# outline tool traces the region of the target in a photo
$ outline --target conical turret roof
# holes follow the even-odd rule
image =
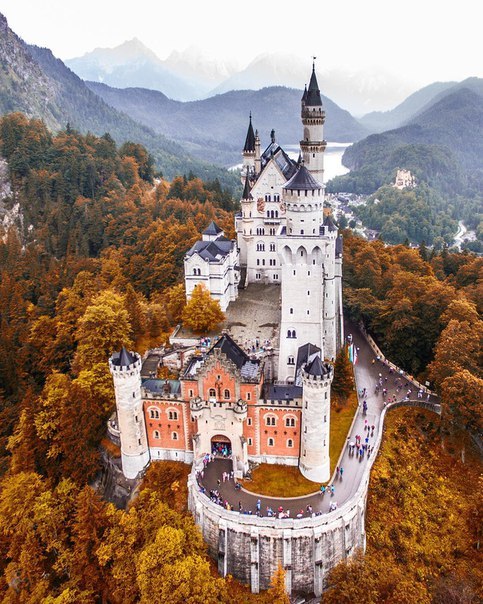
[[[306,96],[305,97],[305,106],[322,106],[322,101],[318,84],[315,72],[315,64],[314,62],[310,81]]]
[[[283,186],[284,189],[293,190],[318,190],[322,188],[322,187],[315,179],[303,163],[297,171],[293,177]]]
[[[121,367],[127,367],[135,363],[136,359],[134,355],[130,352],[123,346],[120,352],[117,357],[113,359],[113,363]]]
[[[249,123],[245,144],[243,150],[245,152],[254,152],[255,150],[255,136],[252,124],[252,120],[251,113],[250,114]]]
[[[305,369],[306,373],[310,375],[315,377],[319,377],[324,376],[328,374],[328,370],[326,366],[321,362],[320,356],[316,356]]]
[[[253,199],[253,197],[250,192],[249,177],[248,171],[247,171],[245,179],[244,190],[243,189],[242,199],[246,200]]]
[[[217,235],[222,232],[222,229],[213,221],[211,221],[209,225],[207,227],[203,232],[203,234],[212,236]]]

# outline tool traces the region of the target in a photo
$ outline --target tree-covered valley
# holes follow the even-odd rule
[[[238,204],[217,180],[203,181],[189,174],[168,180],[154,178],[151,156],[139,142],[117,145],[109,135],[81,134],[70,126],[53,135],[42,122],[14,113],[0,119],[0,152],[5,161],[2,208],[5,220],[0,240],[0,592],[5,603],[80,603],[288,602],[277,576],[270,592],[255,596],[234,580],[218,578],[198,531],[186,509],[186,465],[153,463],[133,504],[124,511],[101,499],[90,485],[100,469],[107,420],[115,405],[107,358],[123,344],[141,352],[164,343],[186,308],[182,277],[184,254],[211,219],[233,237],[233,212]],[[344,305],[354,320],[362,319],[388,357],[418,378],[430,380],[442,398],[442,422],[410,411],[389,421],[385,448],[375,466],[368,512],[368,557],[335,569],[322,602],[438,602],[477,602],[481,589],[481,514],[475,489],[481,466],[466,435],[481,432],[483,378],[481,368],[483,259],[472,254],[384,245],[382,241],[369,242],[344,232]],[[467,457],[462,460],[463,438]]]

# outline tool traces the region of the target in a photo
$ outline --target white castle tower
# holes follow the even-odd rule
[[[314,63],[308,90],[306,87],[301,102],[301,113],[303,128],[303,138],[300,142],[301,151],[304,163],[316,180],[322,184],[324,180],[323,176],[324,172],[324,153],[327,144],[323,137],[323,127],[325,120],[325,111],[323,110],[321,97],[315,73],[315,63]]]
[[[302,369],[303,397],[303,403],[301,443],[299,469],[306,478],[315,482],[325,482],[330,479],[329,437],[330,433],[330,389],[333,376],[333,367],[328,363],[322,362],[319,356],[318,355]]]
[[[278,376],[279,380],[293,379],[295,375],[295,362],[299,347],[310,342],[324,351],[323,324],[324,289],[324,268],[327,262],[327,244],[323,230],[323,188],[302,164],[296,173],[283,187],[283,199],[286,206],[286,226],[278,237],[278,252],[281,263],[281,289],[282,305],[281,312],[279,366]]]
[[[139,354],[128,351],[123,347],[120,353],[114,353],[109,360],[109,366],[113,377],[117,412],[118,426],[120,434],[122,468],[125,478],[135,478],[149,463],[150,459],[141,394],[141,358]]]

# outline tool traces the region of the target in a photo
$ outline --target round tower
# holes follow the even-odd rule
[[[302,427],[299,467],[302,474],[307,478],[315,482],[327,482],[330,478],[329,436],[330,432],[330,389],[333,376],[333,367],[328,363],[322,362],[318,355],[302,369],[303,398]]]
[[[141,394],[141,358],[139,354],[127,351],[123,346],[121,352],[113,354],[109,360],[109,366],[113,377],[115,394],[118,424],[120,433],[122,470],[126,478],[135,478],[149,463],[150,459]]]
[[[303,137],[300,144],[304,162],[309,171],[318,182],[322,184],[324,176],[324,152],[327,144],[323,137],[323,127],[325,120],[325,111],[323,110],[320,92],[315,73],[315,62],[314,64],[308,89],[305,89],[301,102],[301,116],[303,128]]]
[[[283,200],[286,206],[286,235],[291,237],[308,236],[320,237],[319,229],[323,222],[323,213],[324,191],[323,187],[313,176],[303,161],[296,173],[282,188],[283,196]]]

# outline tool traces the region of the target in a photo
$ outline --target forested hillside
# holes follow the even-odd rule
[[[280,580],[271,593],[254,596],[231,579],[218,579],[191,517],[186,513],[185,466],[157,463],[149,471],[138,498],[126,512],[101,500],[88,485],[99,471],[106,421],[114,407],[113,386],[106,359],[123,344],[140,352],[164,342],[186,306],[181,276],[184,254],[212,218],[233,237],[233,202],[216,181],[206,182],[193,178],[154,181],[148,151],[139,144],[116,145],[110,136],[83,135],[69,128],[53,136],[42,123],[15,113],[0,119],[0,153],[7,159],[12,195],[2,201],[9,211],[15,203],[18,213],[17,223],[0,233],[0,595],[4,603],[140,603],[177,604],[284,602]],[[434,253],[428,258],[426,248],[387,247],[381,242],[367,242],[346,233],[344,255],[345,303],[353,318],[362,318],[390,358],[422,379],[429,378],[441,394],[444,408],[443,427],[481,430],[481,285],[483,259],[470,254]],[[428,574],[438,575],[441,567],[432,539],[418,544]],[[400,484],[392,478],[384,483],[384,497],[399,497]],[[476,577],[460,565],[457,569],[460,582],[472,588]],[[461,514],[460,499],[446,501],[447,518]],[[381,526],[374,537],[381,540],[393,539],[394,528]],[[435,489],[440,479],[427,471],[427,488]],[[477,550],[464,550],[465,559],[477,562]],[[403,561],[396,559],[390,566],[404,572]],[[387,578],[380,574],[372,579],[380,587]],[[427,524],[427,531],[438,531],[438,526]],[[468,528],[468,542],[475,538]],[[417,451],[408,443],[409,453]]]
[[[467,227],[476,230],[483,239],[482,213],[483,201],[483,170],[481,161],[483,156],[483,97],[468,89],[463,88],[445,96],[402,128],[370,136],[347,149],[344,154],[343,163],[352,169],[349,174],[337,177],[328,183],[328,191],[343,191],[373,195],[367,206],[356,210],[366,226],[379,230],[388,243],[400,243],[407,239],[418,242],[432,243],[436,240],[450,242],[456,230],[456,221],[463,220]],[[399,193],[386,186],[394,183],[396,172],[400,168],[410,170],[415,177],[417,188],[413,191]],[[423,224],[419,221],[424,213]]]
[[[119,144],[129,141],[143,144],[153,157],[156,170],[170,178],[192,172],[207,180],[218,178],[224,186],[233,189],[240,184],[234,175],[201,159],[192,158],[182,146],[155,132],[149,127],[136,122],[125,114],[114,109],[95,94],[81,80],[47,49],[27,45],[10,29],[4,16],[0,13],[0,115],[19,110],[30,117],[42,119],[53,133],[65,128],[67,124],[85,134],[89,132],[101,136],[107,132]]]

